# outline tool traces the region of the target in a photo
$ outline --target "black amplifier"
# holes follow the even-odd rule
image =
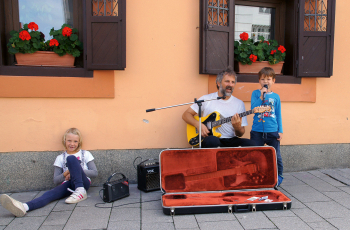
[[[128,180],[123,173],[113,173],[107,180],[103,185],[103,198],[102,198],[104,202],[112,202],[119,199],[129,196],[129,185]],[[111,181],[112,177],[117,174],[121,174],[122,178],[118,180]]]
[[[137,171],[138,189],[147,192],[157,190],[161,189],[160,188],[160,181],[159,166],[159,162],[151,161],[154,159],[149,159],[144,161],[137,165]]]

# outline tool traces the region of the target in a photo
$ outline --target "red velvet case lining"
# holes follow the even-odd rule
[[[182,206],[205,205],[233,204],[256,203],[264,203],[265,201],[250,201],[246,199],[256,196],[260,197],[266,196],[274,202],[279,202],[290,201],[290,199],[280,192],[275,190],[234,192],[226,190],[258,189],[265,188],[273,188],[277,182],[277,167],[275,149],[272,147],[250,147],[248,148],[231,148],[197,149],[165,150],[161,152],[160,157],[161,179],[161,187],[166,194],[163,197],[163,206]]]

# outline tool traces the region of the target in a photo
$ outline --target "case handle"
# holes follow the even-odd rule
[[[241,205],[237,206],[239,205],[234,205],[234,212],[238,213],[241,212],[250,212],[248,211],[252,210],[251,205],[249,204],[247,205]]]
[[[110,180],[114,175],[119,174],[123,176],[122,180],[123,179],[126,179],[126,176],[125,175],[121,173],[116,172],[114,173],[108,178],[106,182],[108,182],[106,183],[110,182]]]

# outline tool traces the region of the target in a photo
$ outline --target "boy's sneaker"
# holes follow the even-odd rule
[[[87,193],[85,189],[80,189],[78,188],[74,191],[68,188],[69,191],[74,192],[64,201],[69,204],[77,203],[86,199],[87,199]]]
[[[0,196],[0,202],[2,206],[10,212],[17,217],[23,217],[26,213],[23,203],[16,200],[5,194],[4,194]]]

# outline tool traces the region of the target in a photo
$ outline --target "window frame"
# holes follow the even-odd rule
[[[239,5],[260,7],[275,8],[274,34],[274,40],[277,40],[278,43],[285,46],[286,34],[285,36],[286,20],[286,1],[282,0],[259,0],[258,2],[253,0],[236,0],[234,5]],[[278,83],[301,84],[301,78],[296,78],[296,72],[292,70],[295,68],[290,68],[289,74],[276,75],[276,80]],[[256,74],[247,74],[237,73],[238,78],[238,82],[256,82]],[[291,60],[286,59],[284,65],[284,74],[289,66],[294,66],[295,63]],[[295,57],[293,52],[295,43],[291,43],[293,44],[288,49],[288,55]]]
[[[306,0],[226,0],[232,5],[228,7],[232,10],[231,6],[239,5],[263,7],[275,8],[275,14],[274,27],[275,31],[272,31],[275,40],[286,48],[287,52],[283,68],[283,75],[276,75],[276,81],[280,83],[301,84],[301,77],[329,77],[332,75],[333,61],[334,32],[335,16],[335,4],[336,0],[327,0],[328,23],[332,28],[329,33],[329,44],[326,45],[330,47],[323,55],[316,56],[319,53],[314,53],[315,58],[319,59],[319,63],[312,63],[314,67],[323,62],[330,66],[323,72],[315,72],[315,74],[300,74],[301,62],[300,56],[302,44],[300,39],[301,35],[300,30],[300,22],[304,15],[303,9],[300,4]],[[200,37],[200,74],[216,74],[229,66],[238,65],[230,58],[225,58],[231,56],[234,51],[229,44],[231,36],[227,39],[227,34],[223,34],[212,38],[207,35],[211,33],[211,28],[208,28],[206,18],[208,14],[206,7],[210,0],[200,0]],[[213,40],[219,41],[221,46],[225,48],[224,52],[216,51],[207,52],[206,41],[207,37]],[[242,74],[238,73],[238,82],[256,82],[256,74]],[[229,22],[228,26],[230,30],[235,29],[230,26],[236,24],[234,20]],[[308,48],[312,50],[317,48],[315,44],[310,44]],[[218,56],[221,61],[219,64],[214,63]],[[235,11],[228,13],[235,16]],[[225,40],[219,40],[220,36],[225,38]],[[215,30],[220,31],[220,27]],[[222,28],[221,32],[226,32]],[[306,39],[310,35],[306,34]],[[205,63],[209,63],[207,67]]]
[[[86,42],[85,27],[86,29],[84,18],[86,10],[85,1],[73,1],[73,27],[78,29],[78,35],[80,40],[83,41],[84,47],[83,53],[75,61],[77,67],[73,68],[57,67],[42,67],[20,66],[15,66],[15,57],[7,52],[7,48],[6,45],[10,37],[10,31],[15,30],[19,31],[19,9],[18,0],[14,0],[8,1],[4,0],[0,0],[0,15],[5,15],[0,18],[0,75],[25,76],[70,77],[93,77],[93,70],[88,70],[86,60]]]

